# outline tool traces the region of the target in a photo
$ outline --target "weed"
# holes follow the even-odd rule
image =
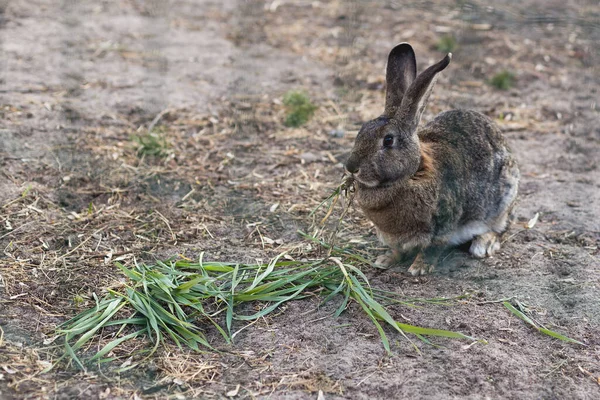
[[[498,73],[492,77],[489,83],[496,88],[502,90],[507,90],[514,86],[515,80],[515,75],[507,70],[505,70]]]
[[[132,137],[132,139],[135,143],[137,147],[137,153],[139,157],[147,156],[164,157],[168,155],[169,151],[169,146],[166,140],[164,129],[159,128],[155,128],[143,135],[137,135]]]
[[[286,115],[285,126],[298,127],[306,123],[312,116],[317,108],[317,106],[312,103],[307,95],[300,91],[288,91],[284,96],[283,103],[286,107]]]

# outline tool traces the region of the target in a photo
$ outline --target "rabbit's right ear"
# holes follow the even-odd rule
[[[415,52],[409,43],[400,43],[390,51],[388,59],[386,75],[386,83],[387,85],[384,115],[391,118],[395,115],[402,102],[405,93],[415,79],[417,70]]]
[[[413,129],[418,125],[436,80],[437,74],[448,66],[452,57],[452,53],[448,53],[442,60],[423,71],[414,81],[404,94],[401,105],[397,110],[395,117],[398,120],[403,122]]]

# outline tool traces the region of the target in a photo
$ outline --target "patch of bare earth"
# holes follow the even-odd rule
[[[598,112],[600,16],[596,1],[500,1],[492,9],[479,2],[277,1],[185,1],[61,2],[16,0],[0,4],[0,42],[3,50],[0,101],[0,398],[225,398],[316,398],[321,391],[326,399],[427,398],[594,399],[600,397],[600,223],[600,121]],[[441,268],[424,279],[408,277],[402,269],[365,272],[375,286],[418,298],[470,296],[453,306],[389,307],[394,318],[423,326],[455,330],[489,341],[487,345],[436,339],[437,348],[416,341],[420,354],[402,337],[391,332],[393,356],[386,355],[374,326],[356,304],[334,319],[335,303],[318,308],[318,298],[288,303],[274,316],[242,331],[230,347],[223,344],[218,333],[207,327],[207,336],[220,353],[196,353],[170,345],[134,371],[117,376],[109,367],[84,373],[63,363],[47,374],[40,372],[61,354],[60,343],[52,342],[56,325],[93,305],[92,293],[104,294],[107,288],[120,288],[125,280],[113,264],[180,256],[233,261],[263,260],[288,249],[295,258],[320,255],[295,234],[311,224],[308,214],[340,180],[343,161],[362,122],[382,112],[385,59],[390,48],[400,40],[413,43],[421,68],[443,56],[435,47],[444,34],[456,37],[453,62],[438,81],[425,120],[448,108],[474,108],[497,120],[519,160],[523,176],[516,222],[497,258],[474,261],[461,248],[449,251]],[[381,252],[371,225],[353,208],[342,224],[336,240],[354,245],[356,251],[374,259]],[[282,94],[291,89],[304,89],[320,108],[303,128],[286,128]],[[586,346],[569,345],[538,333],[510,314],[497,300],[515,297],[529,306],[537,322],[584,342]],[[162,156],[140,155],[133,137],[145,135],[150,127],[166,141]],[[506,91],[494,89],[487,81],[503,69],[516,74],[516,86]],[[150,343],[139,339],[114,353],[126,361],[129,353]],[[531,230],[523,227],[538,212],[539,220]],[[102,337],[88,352],[107,341]]]

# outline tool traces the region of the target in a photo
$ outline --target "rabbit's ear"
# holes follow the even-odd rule
[[[406,43],[402,43],[394,47],[390,53],[388,59],[386,75],[386,82],[387,86],[385,108],[384,114],[390,118],[394,116],[401,104],[405,93],[415,79],[416,75],[416,60],[414,51],[410,44]]]
[[[443,70],[449,65],[452,55],[450,52],[442,60],[428,68],[420,74],[417,77],[407,90],[397,111],[394,117],[398,120],[407,124],[412,128],[416,128],[418,125],[436,80],[436,75]]]

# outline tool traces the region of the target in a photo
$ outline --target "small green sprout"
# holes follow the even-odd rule
[[[73,303],[77,308],[85,303],[85,300],[81,295],[77,294],[73,297]]]
[[[23,198],[27,197],[31,189],[31,185],[27,185],[25,189],[23,191],[21,195],[22,199]]]

